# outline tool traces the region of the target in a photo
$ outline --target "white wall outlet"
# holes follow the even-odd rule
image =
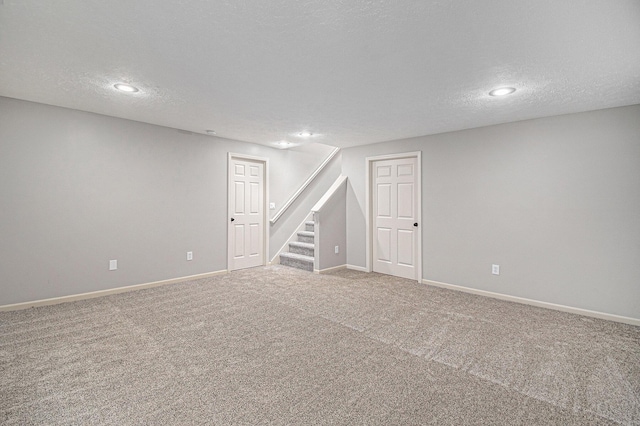
[[[339,252],[339,246],[336,245],[335,248],[335,254],[338,254]]]
[[[187,252],[186,256],[186,260],[189,261],[193,260],[193,252],[189,251],[190,252]]]
[[[269,206],[270,210],[275,210],[276,206],[276,204],[274,203],[270,203]]]
[[[110,271],[115,270],[117,270],[117,260],[110,260],[109,263],[109,269]]]
[[[492,267],[492,274],[495,275],[499,275],[500,273],[500,267],[499,265],[493,264]]]

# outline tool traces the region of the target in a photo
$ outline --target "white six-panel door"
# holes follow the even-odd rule
[[[372,261],[373,271],[417,280],[417,225],[418,200],[417,187],[417,157],[406,158],[375,161],[372,164],[372,196],[373,218],[372,234],[373,246]]]
[[[229,163],[229,213],[230,217],[229,236],[229,270],[241,269],[263,265],[265,257],[264,230],[265,223],[264,214],[264,163],[231,157]]]

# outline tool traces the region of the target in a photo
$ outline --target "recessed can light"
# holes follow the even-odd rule
[[[206,133],[210,135],[216,135],[216,132],[213,130],[206,130]]]
[[[508,95],[513,93],[517,90],[516,89],[512,87],[503,87],[492,90],[489,93],[490,96],[503,96]]]
[[[313,133],[309,132],[300,132],[298,135],[301,137],[309,137],[313,136]]]
[[[283,141],[274,142],[273,144],[280,148],[285,148],[293,146],[294,145],[290,142],[286,141],[283,140]]]
[[[130,93],[134,93],[139,91],[139,89],[131,85],[124,83],[118,83],[113,86],[117,89],[121,91]]]

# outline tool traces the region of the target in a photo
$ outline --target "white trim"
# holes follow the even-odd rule
[[[335,193],[347,179],[347,177],[341,174],[332,185],[321,198],[314,206],[311,210],[312,214],[320,211],[326,202],[327,202],[332,198]]]
[[[421,172],[422,168],[421,151],[410,152],[375,156],[365,158],[365,168],[366,172],[365,187],[365,221],[366,231],[365,254],[366,256],[364,272],[372,272],[372,250],[371,231],[372,222],[371,218],[372,212],[371,199],[371,181],[372,177],[371,170],[374,161],[408,158],[415,157],[418,164],[417,166],[416,181],[418,198],[417,203],[417,220],[419,225],[417,231],[418,232],[417,239],[416,258],[415,262],[416,266],[416,280],[420,283],[423,275],[422,268],[422,231],[423,227],[422,218],[422,205]]]
[[[317,274],[326,274],[335,271],[345,269],[347,269],[347,265],[345,264],[341,265],[328,268],[322,269],[323,270],[314,269],[314,273]]]
[[[334,157],[338,152],[341,148],[335,148],[323,162],[301,186],[287,201],[270,221],[273,226],[277,221],[291,205],[297,198],[326,166]]]
[[[347,264],[346,267],[347,269],[352,270],[363,272],[369,272],[366,267],[364,267],[353,265]]]
[[[636,326],[640,326],[640,319],[615,315],[596,311],[594,311],[557,304],[498,293],[461,286],[423,279],[422,283],[428,285],[482,296],[544,308],[565,312],[606,320],[623,323]]]
[[[165,285],[211,277],[222,274],[226,274],[228,270],[221,270],[212,272],[164,280],[128,286],[121,287],[78,294],[38,300],[0,306],[0,312],[8,311],[21,310],[35,307],[51,305],[94,298],[121,293],[156,287]]]
[[[321,240],[320,236],[321,232],[321,218],[319,212],[310,212],[314,222],[314,273],[320,264],[320,254]]]
[[[268,158],[236,153],[228,152],[227,171],[227,209],[228,213],[227,218],[227,270],[230,270],[232,254],[231,251],[231,223],[230,219],[232,215],[231,208],[231,204],[229,199],[231,192],[231,170],[230,166],[232,158],[258,162],[264,163],[263,174],[263,240],[264,244],[263,251],[263,266],[270,264],[269,259],[269,230],[268,221],[269,185],[268,181],[269,173],[269,160]]]
[[[313,220],[313,216],[310,212],[303,220],[301,224],[299,225],[285,242],[282,247],[278,250],[274,257],[271,259],[270,264],[278,264],[280,263],[279,259],[279,255],[287,249],[290,242],[297,241],[297,233],[305,229],[305,222]]]

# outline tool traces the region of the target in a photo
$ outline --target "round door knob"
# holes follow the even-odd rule
[[[417,222],[413,224],[414,227],[418,227],[418,223]]]
[[[235,219],[233,218],[232,218],[230,219],[232,223]]]

